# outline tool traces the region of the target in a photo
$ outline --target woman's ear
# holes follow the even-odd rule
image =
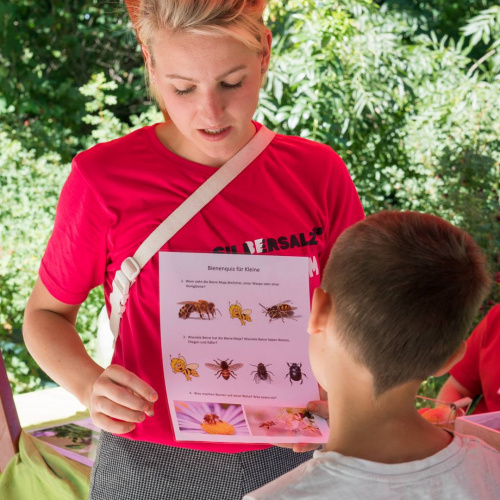
[[[466,352],[467,346],[466,342],[464,340],[460,345],[460,346],[448,359],[443,365],[433,376],[438,377],[448,373],[451,368],[463,358]]]
[[[153,68],[151,55],[149,51],[145,45],[141,45],[141,48],[146,67],[147,68],[150,80],[154,81],[154,72]]]
[[[325,331],[332,311],[332,301],[330,295],[319,287],[314,290],[312,303],[308,326],[308,334],[317,334]]]
[[[262,49],[261,72],[264,74],[268,70],[270,59],[271,50],[272,42],[272,35],[270,30],[266,29],[264,38],[262,42],[263,51]]]

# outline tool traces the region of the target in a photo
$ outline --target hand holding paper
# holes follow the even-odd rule
[[[154,402],[159,398],[155,390],[133,373],[118,365],[109,365],[93,385],[89,401],[90,414],[94,423],[103,430],[117,434],[123,434],[131,431],[135,428],[135,424],[144,421],[145,415],[154,416]]]

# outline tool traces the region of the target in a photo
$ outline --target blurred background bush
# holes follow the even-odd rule
[[[267,22],[274,35],[272,63],[256,117],[278,132],[298,135],[327,143],[339,153],[350,170],[367,213],[385,209],[412,209],[436,214],[469,231],[486,253],[496,282],[477,319],[500,299],[499,230],[500,102],[500,8],[495,2],[484,0],[377,0],[291,0],[284,2],[271,0]],[[21,332],[23,313],[52,225],[58,196],[74,155],[100,141],[108,140],[163,118],[145,92],[142,58],[123,1],[69,0],[64,2],[20,0],[0,4],[0,183],[2,194],[0,209],[0,343],[14,391],[19,393],[51,384],[24,348]],[[103,304],[102,291],[93,290],[80,312],[78,328],[89,351],[94,352],[97,315]],[[423,395],[434,396],[442,380],[429,379],[422,387]]]

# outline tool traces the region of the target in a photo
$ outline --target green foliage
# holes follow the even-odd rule
[[[381,6],[381,11],[390,13],[391,17],[394,16],[400,17],[410,24],[416,22],[418,32],[422,33],[435,32],[439,39],[445,37],[450,37],[456,40],[460,37],[460,30],[471,18],[488,8],[491,4],[491,0],[375,0],[375,3]]]
[[[272,0],[267,21],[274,35],[272,63],[256,117],[278,132],[299,135],[329,144],[341,155],[353,176],[367,213],[387,208],[420,210],[435,213],[466,229],[484,249],[498,281],[482,310],[484,314],[493,302],[500,302],[499,267],[500,238],[498,193],[500,157],[500,9],[484,0],[401,0],[372,2],[368,0]],[[24,349],[21,336],[22,316],[52,224],[58,194],[69,169],[69,161],[77,151],[122,135],[138,127],[163,119],[160,113],[147,103],[142,72],[142,59],[122,3],[100,3],[96,0],[71,0],[63,4],[23,0],[0,5],[0,181],[3,197],[0,213],[0,340],[16,392],[46,384],[47,379]],[[93,291],[79,313],[79,330],[90,352],[93,348],[97,314],[103,303],[102,291]],[[430,378],[422,387],[422,395],[434,397],[443,380]]]
[[[273,60],[257,116],[284,133],[300,135],[330,144],[344,159],[353,177],[367,214],[386,208],[419,210],[437,214],[467,230],[479,243],[488,255],[492,272],[498,272],[500,243],[498,191],[500,156],[500,81],[481,60],[475,61],[469,56],[478,40],[476,19],[482,19],[483,13],[470,20],[467,33],[469,38],[438,38],[434,32],[424,33],[394,9],[382,11],[368,2],[321,1],[303,0],[288,5],[285,12],[278,1],[272,5],[268,23],[275,34]],[[500,26],[495,8],[487,11],[490,34],[497,33]],[[500,301],[500,289],[496,284],[487,304]],[[482,36],[489,44],[493,40]]]
[[[487,48],[488,52],[479,58],[481,62],[488,61],[490,68],[491,75],[498,79],[498,74],[500,71],[500,6],[494,6],[481,12],[476,16],[467,21],[467,23],[461,30],[465,36],[471,37],[471,47],[482,42]]]
[[[128,127],[126,123],[120,121],[112,112],[109,108],[115,105],[117,100],[115,95],[108,92],[117,90],[118,85],[113,81],[107,82],[104,73],[99,73],[91,77],[90,82],[80,88],[81,94],[93,99],[85,103],[85,108],[88,114],[81,118],[83,122],[93,126],[90,136],[84,139],[84,146],[88,148],[97,143],[111,140],[119,137],[125,134]]]
[[[39,382],[36,364],[32,361],[23,348],[21,334],[22,317],[26,300],[36,276],[41,242],[45,241],[50,227],[53,222],[54,208],[63,177],[68,171],[60,166],[60,158],[55,152],[36,159],[34,152],[25,150],[19,141],[12,140],[5,131],[0,131],[0,184],[2,188],[2,203],[0,207],[0,274],[1,278],[0,297],[0,333],[8,371],[16,374],[16,386],[23,388],[27,388]],[[50,179],[45,181],[40,185],[40,179]]]
[[[436,377],[430,376],[427,380],[423,382],[418,393],[421,396],[435,399],[441,388],[448,377],[447,375],[444,375],[440,377]]]
[[[41,258],[53,225],[57,201],[63,184],[70,171],[70,163],[63,162],[59,153],[51,152],[38,156],[35,149],[27,150],[20,141],[4,130],[0,130],[0,184],[2,188],[2,203],[0,210],[0,342],[14,392],[23,392],[51,382],[24,348],[21,330],[25,305],[36,279]],[[92,76],[88,84],[81,87],[80,92],[89,99],[85,104],[86,114],[81,119],[92,126],[91,132],[82,142],[85,147],[90,147],[101,141],[114,139],[148,123],[162,121],[161,111],[151,107],[139,116],[133,115],[129,117],[130,125],[119,120],[108,108],[116,103],[116,95],[109,93],[118,90],[115,82],[106,80],[103,73]],[[92,291],[80,310],[78,317],[77,328],[88,351],[94,355],[98,313],[104,304],[102,289],[98,288]]]
[[[80,92],[87,97],[91,99],[85,103],[85,107],[87,114],[82,118],[82,122],[92,125],[92,129],[89,135],[83,139],[82,143],[85,148],[89,148],[100,142],[113,140],[147,124],[163,121],[163,115],[159,110],[152,106],[148,107],[139,115],[129,115],[127,123],[120,120],[109,108],[117,103],[116,92],[118,87],[115,82],[106,80],[104,73],[93,75],[88,83],[80,88]]]
[[[108,79],[116,83],[116,103],[112,106],[116,115],[126,121],[129,115],[141,112],[144,108],[144,82],[141,69],[142,58],[123,2],[91,0],[68,0],[64,2],[24,0],[0,3],[0,118],[14,130],[17,137],[30,149],[35,148],[37,154],[57,150],[64,161],[69,161],[82,146],[81,141],[91,128],[82,125],[82,118],[85,114],[85,97],[77,90],[89,81],[92,74],[104,71]]]
[[[56,153],[50,153],[37,157],[34,150],[25,150],[20,141],[12,138],[4,131],[0,129],[0,184],[2,188],[2,203],[0,207],[0,336],[2,349],[8,372],[12,375],[12,381],[15,392],[21,392],[34,387],[48,380],[28,354],[23,343],[21,331],[25,305],[37,276],[40,258],[52,228],[57,200],[64,180],[69,172],[69,165],[61,162],[60,156]],[[84,343],[92,344],[96,329],[96,321],[99,310],[103,303],[102,292],[96,289],[81,310],[78,327],[83,334]]]

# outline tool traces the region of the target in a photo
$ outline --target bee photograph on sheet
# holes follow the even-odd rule
[[[309,338],[307,328],[310,307],[309,286],[309,257],[268,256],[161,252],[159,261],[160,281],[160,312],[163,362],[165,382],[176,440],[263,443],[327,442],[329,425],[319,417],[311,419],[305,409],[307,402],[319,398],[319,389],[307,355]]]

